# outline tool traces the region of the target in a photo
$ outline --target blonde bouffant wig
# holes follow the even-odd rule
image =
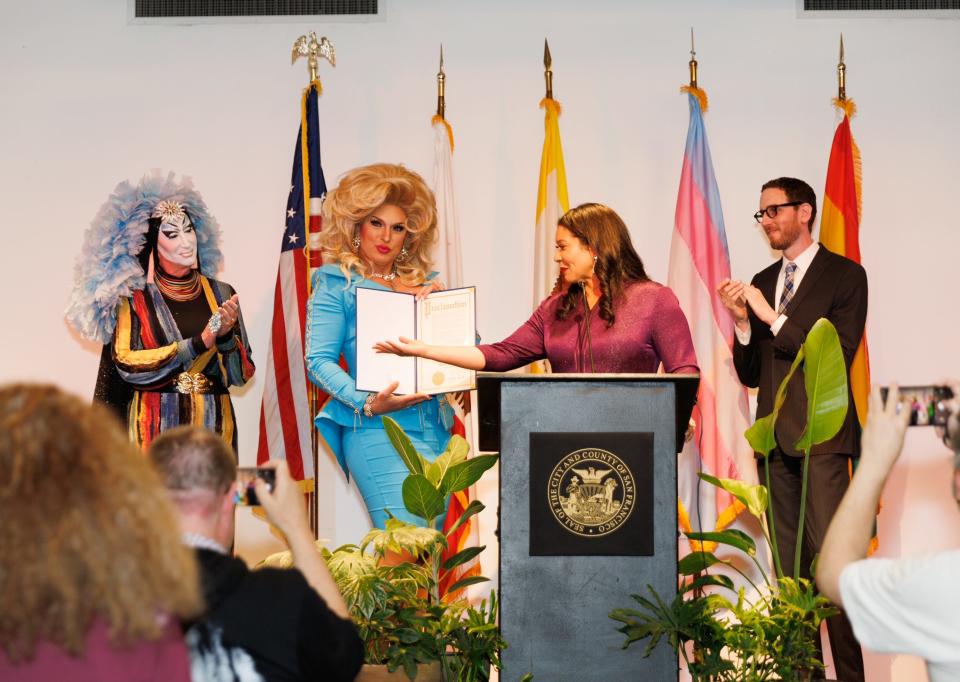
[[[38,641],[50,642],[75,655],[82,655],[87,634],[94,621],[104,622],[118,646],[159,638],[164,627],[157,614],[191,619],[202,609],[196,560],[181,540],[178,520],[159,479],[144,455],[129,442],[124,431],[108,409],[82,401],[53,386],[17,384],[0,387],[0,546],[3,552],[0,570],[0,648],[13,663],[32,659]]]
[[[406,214],[405,226],[407,230],[404,246],[410,256],[404,261],[397,260],[395,264],[400,280],[407,285],[423,284],[432,268],[430,252],[438,236],[437,215],[434,195],[419,175],[397,164],[380,163],[354,169],[344,174],[336,188],[326,194],[322,210],[324,227],[321,233],[322,254],[325,263],[337,263],[348,279],[353,275],[367,276],[368,267],[354,249],[352,243],[362,222],[385,203],[395,205]]]

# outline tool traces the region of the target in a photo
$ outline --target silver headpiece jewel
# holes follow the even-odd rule
[[[160,218],[163,223],[181,223],[186,219],[187,215],[182,204],[179,201],[165,200],[157,204],[153,210],[151,216],[153,218]]]

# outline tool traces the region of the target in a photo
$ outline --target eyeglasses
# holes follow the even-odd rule
[[[760,223],[764,214],[771,219],[776,217],[780,209],[784,207],[796,207],[806,202],[796,201],[795,202],[791,202],[779,204],[772,204],[757,212],[753,216],[758,223]]]

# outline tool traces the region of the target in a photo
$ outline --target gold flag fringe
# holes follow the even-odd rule
[[[558,118],[561,113],[561,106],[559,102],[551,98],[544,97],[540,102],[539,106],[544,109],[548,109],[553,111]]]
[[[705,113],[708,109],[708,98],[705,90],[687,85],[680,87],[681,92],[695,96],[699,102],[701,111]]]
[[[445,118],[438,115],[434,115],[431,120],[432,124],[441,123],[445,126],[447,132],[450,145],[451,153],[454,149],[454,139],[453,135],[452,128]]]
[[[322,87],[321,83],[319,79],[311,81],[311,82],[307,89],[312,86],[316,88],[318,96],[322,94]]]
[[[851,141],[855,182],[855,190],[857,205],[857,211],[858,231],[862,215],[862,166],[860,150],[851,132]]]
[[[857,109],[855,102],[851,99],[840,100],[839,98],[833,98],[832,102],[835,107],[842,110],[849,119],[856,115]]]

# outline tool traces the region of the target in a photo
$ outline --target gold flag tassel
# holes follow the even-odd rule
[[[697,71],[698,63],[695,58],[694,35],[691,27],[691,48],[690,52],[691,58],[688,64],[689,70],[689,84],[681,87],[679,91],[692,95],[697,98],[700,106],[701,112],[705,113],[708,109],[708,98],[706,92],[702,89],[698,87],[697,78]]]

